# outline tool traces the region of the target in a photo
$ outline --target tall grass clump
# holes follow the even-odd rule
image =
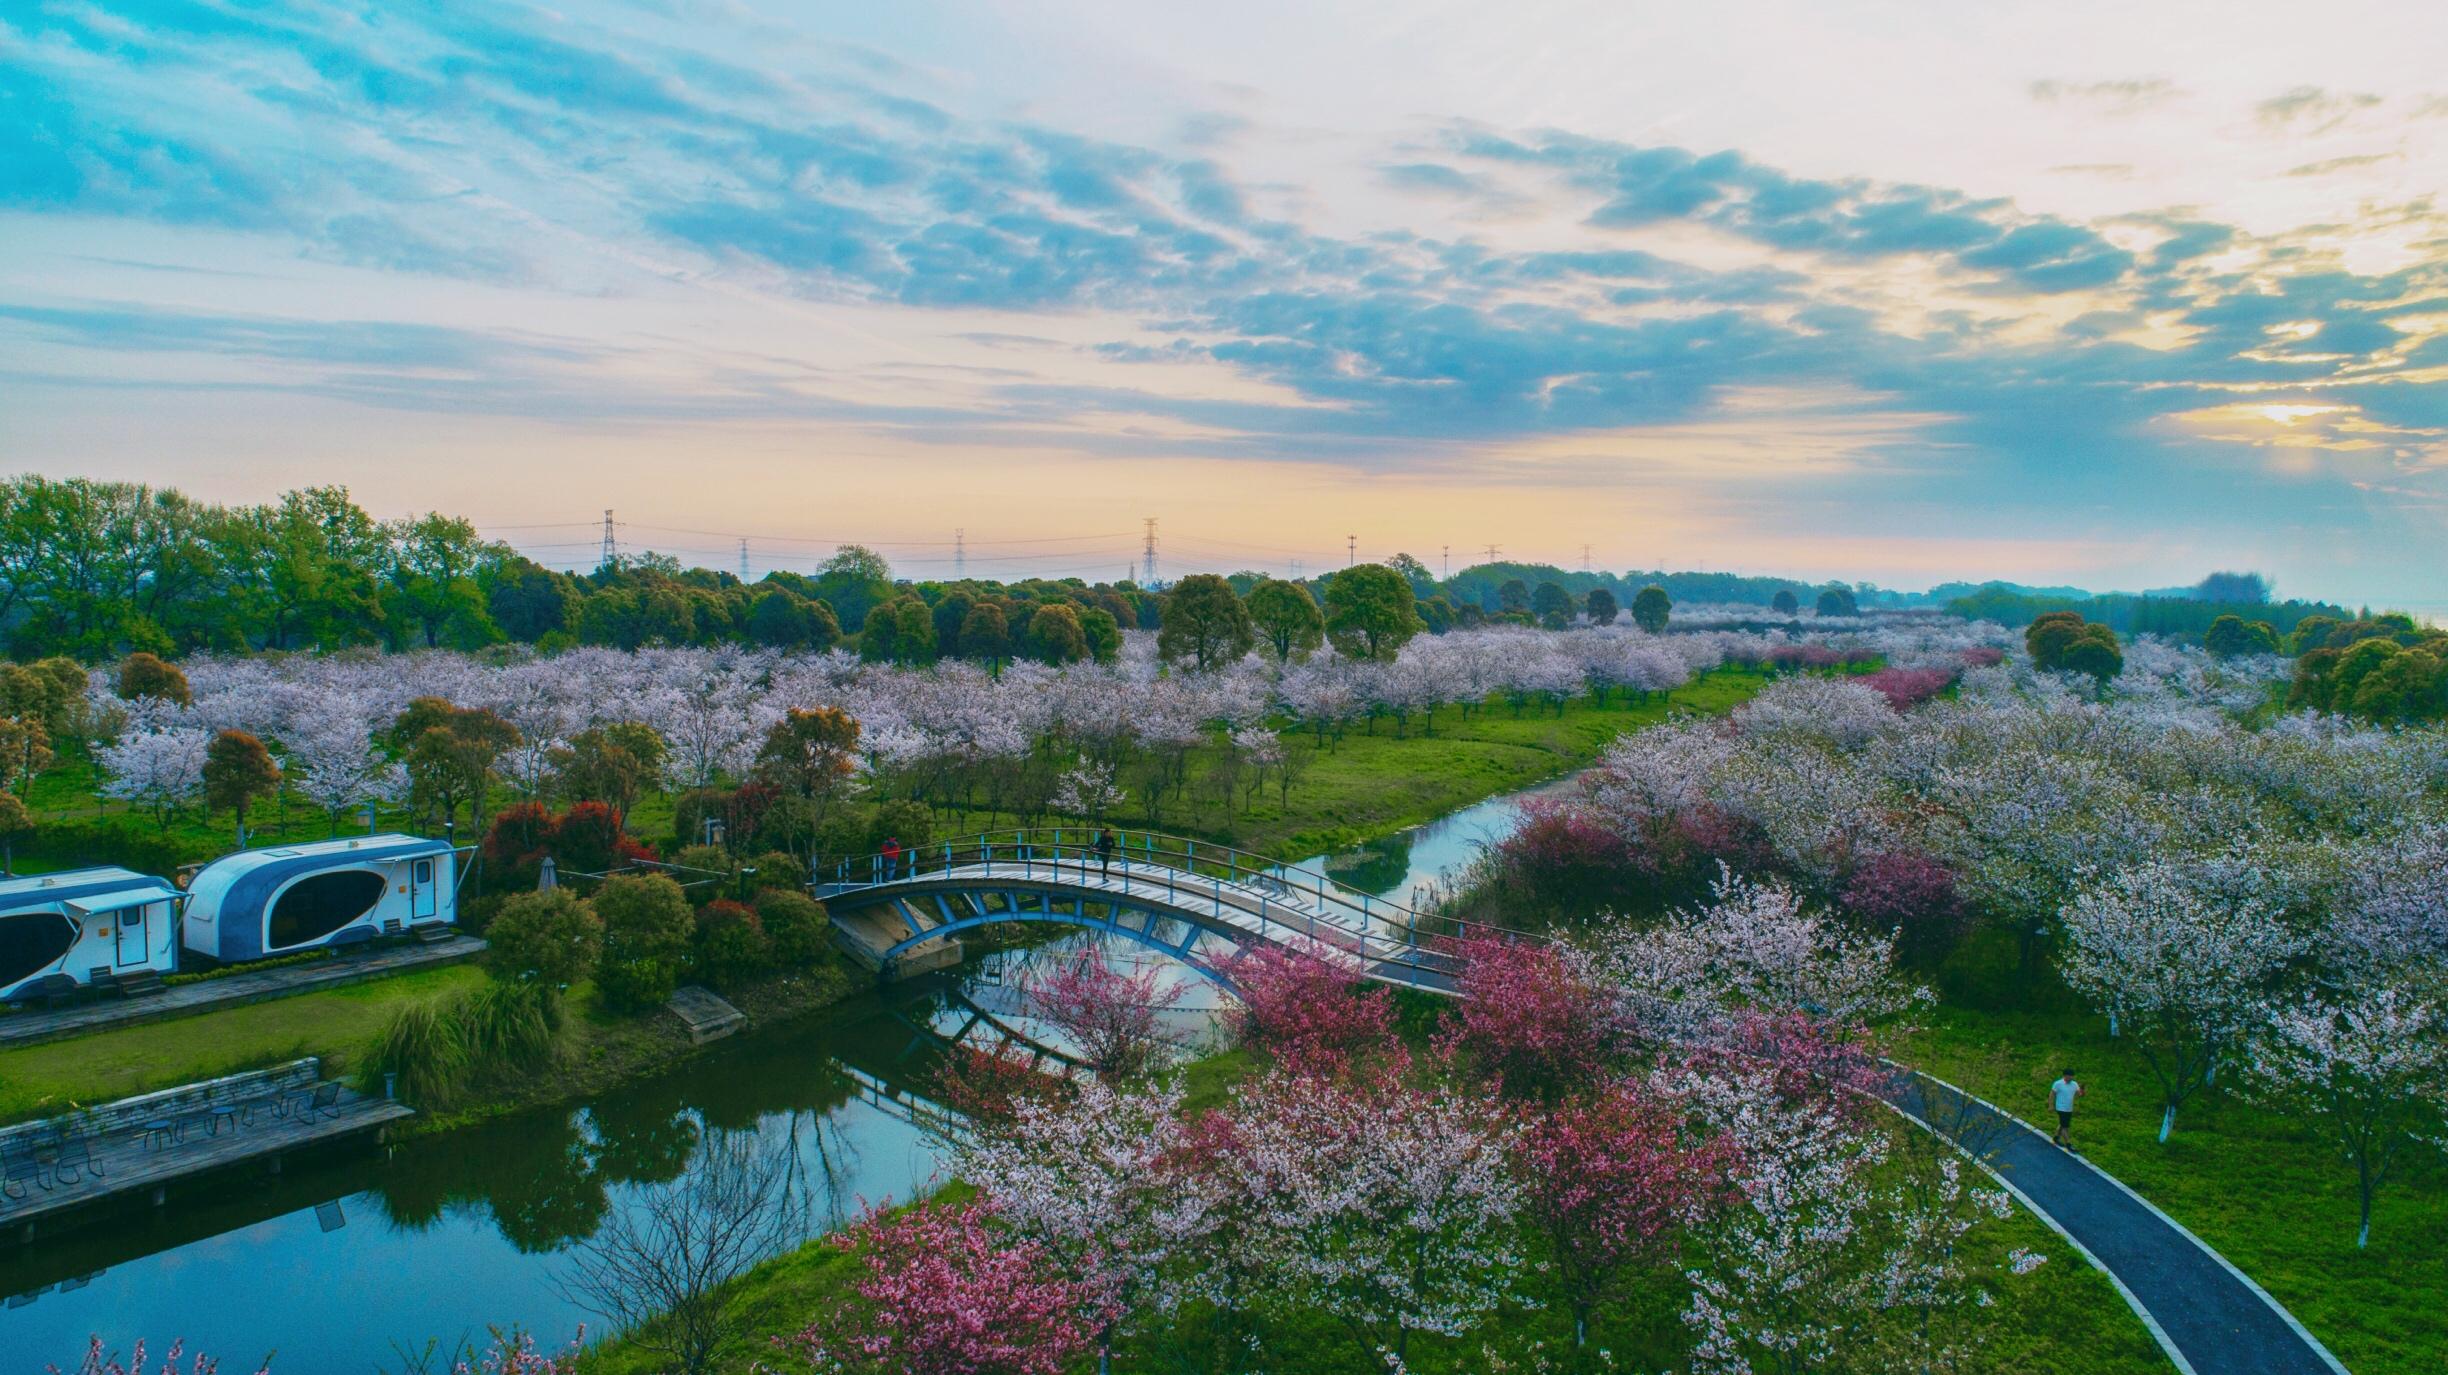
[[[462,1010],[463,999],[439,999],[407,1004],[395,1010],[377,1033],[362,1060],[358,1087],[370,1094],[382,1093],[387,1076],[395,1077],[395,1089],[402,1100],[425,1107],[447,1102],[466,1089],[473,1075]]]
[[[457,1009],[471,1065],[482,1074],[539,1063],[553,1055],[561,1022],[561,1003],[550,988],[541,985],[491,982],[469,993]]]

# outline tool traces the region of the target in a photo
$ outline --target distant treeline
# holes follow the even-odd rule
[[[2354,610],[2331,603],[2297,600],[2270,602],[2216,600],[2199,596],[2113,593],[2074,597],[2038,594],[1994,584],[1946,602],[1946,611],[1965,618],[1991,620],[2012,628],[2026,626],[2046,613],[2074,611],[2089,622],[2105,624],[2125,636],[2147,634],[2198,641],[2221,616],[2234,615],[2248,622],[2266,622],[2278,638],[2288,638],[2303,619],[2319,616],[2343,622],[2358,619]]]

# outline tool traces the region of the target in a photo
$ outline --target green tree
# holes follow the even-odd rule
[[[1404,644],[1424,629],[1409,582],[1393,570],[1378,564],[1361,564],[1337,573],[1327,585],[1325,609],[1328,633],[1338,649],[1348,656],[1389,662]]]
[[[1819,617],[1853,617],[1859,615],[1858,604],[1854,594],[1849,588],[1834,586],[1822,591],[1817,598],[1815,610]]]
[[[1779,615],[1791,617],[1797,615],[1799,610],[1799,599],[1791,589],[1779,589],[1774,595],[1771,602],[1772,609]]]
[[[2121,646],[2113,630],[2102,624],[2085,625],[2065,650],[2061,660],[2064,670],[2089,676],[2102,688],[2121,673],[2123,665]]]
[[[792,650],[828,648],[840,638],[840,628],[830,608],[820,601],[811,600],[786,587],[776,586],[759,593],[750,605],[747,624],[749,638],[761,645]]]
[[[898,642],[900,619],[895,608],[888,603],[878,603],[866,612],[860,635],[858,649],[861,659],[868,662],[892,662],[898,658]]]
[[[658,874],[646,876],[617,876],[604,881],[593,902],[603,928],[602,956],[597,983],[608,1002],[621,1010],[641,1010],[659,1005],[672,994],[686,960],[695,930],[695,914],[682,889],[671,878]]]
[[[1065,664],[1088,657],[1089,647],[1079,616],[1068,603],[1054,603],[1038,607],[1030,618],[1026,632],[1032,657],[1050,664]]]
[[[820,707],[811,709],[790,709],[784,718],[772,726],[760,746],[756,764],[757,776],[788,795],[808,804],[815,824],[821,825],[832,804],[849,789],[854,776],[861,730],[859,720],[836,708]]]
[[[1514,615],[1528,614],[1531,608],[1531,593],[1528,583],[1519,578],[1509,578],[1498,588],[1498,608],[1504,613]]]
[[[1642,630],[1651,634],[1662,634],[1670,620],[1672,602],[1663,588],[1651,583],[1634,596],[1630,612],[1634,621]]]
[[[1600,586],[1592,589],[1587,596],[1584,606],[1585,613],[1594,625],[1611,626],[1618,617],[1620,610],[1617,600],[1608,588]]]
[[[239,846],[246,842],[245,814],[253,802],[276,794],[283,774],[260,738],[242,730],[224,729],[207,744],[202,772],[207,809],[233,811]]]
[[[969,608],[959,628],[958,640],[962,657],[998,667],[1011,654],[1011,640],[1007,618],[1001,606],[991,601],[982,601]]]
[[[574,801],[598,801],[610,805],[616,818],[626,818],[640,796],[659,777],[669,751],[666,742],[658,732],[641,722],[627,721],[589,728],[571,737],[567,745],[553,753],[555,772],[565,796]]]
[[[2229,658],[2257,654],[2274,654],[2278,652],[2277,638],[2272,627],[2264,621],[2246,622],[2235,614],[2223,614],[2214,619],[2204,634],[2204,648],[2218,658]]]
[[[1254,628],[1280,663],[1305,656],[1324,642],[1324,619],[1315,599],[1303,583],[1268,578],[1254,587],[1245,602]]]
[[[844,545],[819,568],[815,581],[815,595],[832,606],[842,625],[867,625],[870,610],[893,598],[890,566],[882,556],[859,545]]]
[[[556,888],[519,894],[507,900],[485,928],[487,947],[482,958],[488,974],[506,982],[532,982],[548,989],[562,989],[586,979],[596,968],[604,943],[603,926],[596,911],[568,888]]]
[[[390,584],[383,597],[387,622],[404,630],[412,627],[427,648],[473,649],[505,638],[492,616],[478,576],[486,564],[508,556],[507,549],[479,537],[471,521],[430,512],[424,516],[398,524],[386,532],[391,546]]]
[[[931,608],[935,651],[941,658],[971,658],[960,642],[960,632],[976,602],[968,593],[955,591],[947,594]]]
[[[1551,581],[1542,581],[1532,596],[1532,612],[1544,627],[1553,630],[1561,630],[1570,626],[1575,610],[1572,597],[1561,584]]]
[[[2063,667],[2064,654],[2083,633],[2086,623],[2079,613],[2071,611],[2053,611],[2037,616],[2026,628],[2025,638],[2027,652],[2035,667],[2045,671],[2055,671]]]
[[[910,596],[895,603],[893,656],[897,662],[914,665],[932,663],[937,656],[935,624],[931,609],[919,598]]]
[[[34,832],[36,823],[32,813],[15,793],[0,790],[0,877],[13,876],[13,846],[18,839]]]
[[[1214,574],[1193,574],[1179,581],[1165,599],[1158,645],[1159,656],[1169,663],[1187,662],[1202,672],[1238,661],[1255,646],[1255,633],[1248,610],[1227,580]]]
[[[1093,607],[1079,613],[1078,618],[1089,656],[1099,663],[1112,663],[1118,661],[1122,640],[1119,624],[1113,614],[1102,607]]]
[[[517,729],[488,709],[458,707],[438,697],[414,698],[393,725],[389,736],[401,751],[410,777],[412,803],[450,822],[462,801],[469,804],[473,823],[484,824],[486,793],[501,755],[521,741]]]
[[[117,670],[115,693],[124,700],[153,698],[185,705],[192,701],[190,686],[182,670],[149,652],[139,651],[126,656]]]
[[[1438,580],[1433,572],[1421,561],[1406,553],[1397,552],[1386,564],[1407,580],[1412,586],[1416,598],[1425,599],[1438,591]]]

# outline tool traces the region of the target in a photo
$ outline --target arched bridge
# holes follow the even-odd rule
[[[1461,934],[1470,924],[1431,917],[1256,855],[1205,842],[1147,832],[1115,831],[1111,850],[1099,850],[1095,832],[1065,828],[997,832],[845,861],[813,885],[846,940],[887,973],[926,960],[925,968],[958,959],[952,936],[1004,922],[1058,923],[1108,933],[1158,950],[1230,989],[1234,965],[1260,944],[1297,948],[1333,961],[1372,981],[1452,992],[1458,963],[1438,948],[1441,938]]]

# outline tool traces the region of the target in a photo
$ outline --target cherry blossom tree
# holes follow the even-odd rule
[[[2405,1147],[2417,1143],[2448,1106],[2448,1016],[2437,1004],[2393,988],[2383,988],[2358,999],[2332,1003],[2316,996],[2274,1012],[2262,1023],[2252,1043],[2249,1078],[2259,1096],[2321,1118],[2356,1174],[2360,1211],[2357,1246],[2368,1246],[2373,1203]]]
[[[1249,1202],[1250,1220],[1244,1237],[1269,1290],[1265,1301],[1280,1310],[1324,1317],[1344,1326],[1369,1359],[1402,1368],[1415,1332],[1460,1337],[1515,1297],[1527,1262],[1517,1246],[1521,1186],[1507,1159],[1518,1133],[1491,1105],[1446,1091],[1428,1092],[1382,1076],[1362,1083],[1277,1072],[1237,1091],[1230,1109],[1232,1148],[1217,1161],[1231,1193]]]
[[[1274,1065],[1297,1076],[1338,1075],[1369,1056],[1394,1049],[1392,997],[1383,988],[1365,988],[1348,963],[1324,951],[1295,944],[1261,944],[1248,948],[1229,970],[1237,1005],[1227,1018],[1238,1040],[1257,1050]]]
[[[1588,975],[1582,962],[1563,946],[1500,935],[1475,935],[1451,944],[1451,953],[1460,961],[1459,1000],[1447,1009],[1438,1042],[1440,1050],[1487,1075],[1501,1092],[1517,1098],[1551,1101],[1586,1089],[1601,1077],[1628,1040],[1620,1003]]]
[[[2258,902],[2214,902],[2179,864],[2153,862],[2093,883],[2078,893],[2063,917],[2068,942],[2059,963],[2066,983],[2114,1018],[2154,1073],[2164,1095],[2160,1140],[2167,1140],[2182,1102],[2209,1081],[2222,1048],[2264,1019],[2271,979],[2307,944]]]
[[[1726,1136],[1690,1142],[1680,1115],[1637,1081],[1617,1081],[1531,1118],[1515,1159],[1522,1178],[1524,1219],[1541,1240],[1574,1321],[1576,1346],[1586,1344],[1589,1320],[1595,1307],[1617,1294],[1630,1272],[1668,1257],[1677,1234],[1698,1222],[1720,1198],[1731,1153]]]
[[[169,727],[135,731],[95,750],[95,757],[106,777],[102,795],[149,807],[164,827],[171,813],[202,794],[206,753],[213,736],[205,729],[182,726]]]
[[[147,1371],[148,1345],[140,1339],[132,1346],[124,1362],[116,1352],[106,1347],[100,1335],[93,1335],[74,1375],[213,1375],[221,1369],[217,1359],[200,1353],[187,1353],[183,1340],[172,1341],[162,1354],[157,1373]],[[268,1356],[254,1375],[269,1375],[270,1361]],[[46,1365],[49,1375],[64,1375],[59,1365]]]
[[[1100,1076],[1117,1079],[1139,1079],[1164,1067],[1176,1049],[1164,1034],[1162,1013],[1179,1001],[1188,989],[1162,965],[1151,962],[1132,974],[1113,969],[1100,948],[1092,947],[1058,959],[1051,970],[1031,979],[1025,988],[1030,1008],[1055,1026],[1072,1044],[1083,1061]]]
[[[924,1203],[896,1216],[878,1207],[831,1241],[857,1258],[862,1274],[849,1285],[853,1301],[826,1307],[790,1342],[813,1371],[826,1375],[1060,1375],[1087,1352],[1110,1315],[1096,1287],[1063,1276],[1041,1243],[1007,1236],[994,1226],[992,1205]]]

